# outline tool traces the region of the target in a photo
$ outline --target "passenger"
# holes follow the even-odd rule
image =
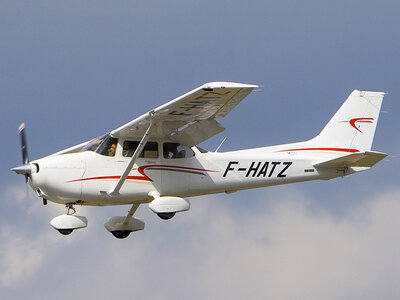
[[[186,156],[186,146],[180,145],[179,145],[176,150],[178,152],[176,153],[174,158],[185,158]]]
[[[185,150],[181,150],[180,152],[179,150],[179,158],[185,158],[186,156],[186,151]]]
[[[176,158],[177,150],[177,145],[179,144],[171,143],[165,143],[164,146],[164,158],[168,159],[175,158]]]
[[[130,142],[129,141],[125,141],[123,145],[123,156],[126,157],[132,157],[134,152],[134,149],[130,146],[132,146]]]

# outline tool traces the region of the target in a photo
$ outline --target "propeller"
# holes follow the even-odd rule
[[[23,165],[10,169],[13,171],[17,173],[17,174],[21,174],[25,176],[25,180],[27,184],[29,182],[28,181],[30,177],[33,172],[37,172],[39,171],[39,167],[37,163],[30,164],[29,161],[29,157],[28,153],[27,146],[25,131],[25,125],[23,122],[19,127],[19,132],[21,144],[22,159]],[[47,199],[43,198],[43,204],[46,205],[47,203]],[[36,168],[36,171],[32,171],[34,170],[31,168]]]
[[[25,133],[25,125],[23,122],[19,127],[19,132],[21,144],[22,158],[23,165],[18,167],[17,167],[10,169],[18,174],[26,175],[25,176],[26,182],[28,182],[28,178],[32,173],[32,167],[29,163],[29,158],[27,149],[27,145]]]

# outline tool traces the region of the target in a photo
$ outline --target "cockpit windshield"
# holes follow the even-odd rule
[[[82,148],[80,152],[89,151],[95,151],[98,147],[104,140],[108,135],[109,134],[105,134],[101,136],[93,139],[89,142]]]

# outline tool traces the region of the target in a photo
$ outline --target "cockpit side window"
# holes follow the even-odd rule
[[[96,150],[96,153],[107,156],[111,156],[111,157],[115,156],[118,140],[117,138],[113,138],[109,134],[99,146]]]
[[[171,159],[186,158],[193,157],[195,154],[193,150],[186,146],[178,143],[164,143],[163,146],[163,157],[166,159]]]

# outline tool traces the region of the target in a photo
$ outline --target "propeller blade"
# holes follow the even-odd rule
[[[19,127],[19,131],[21,144],[22,158],[23,164],[25,165],[29,163],[29,158],[28,154],[26,138],[25,133],[25,125],[23,122]]]

